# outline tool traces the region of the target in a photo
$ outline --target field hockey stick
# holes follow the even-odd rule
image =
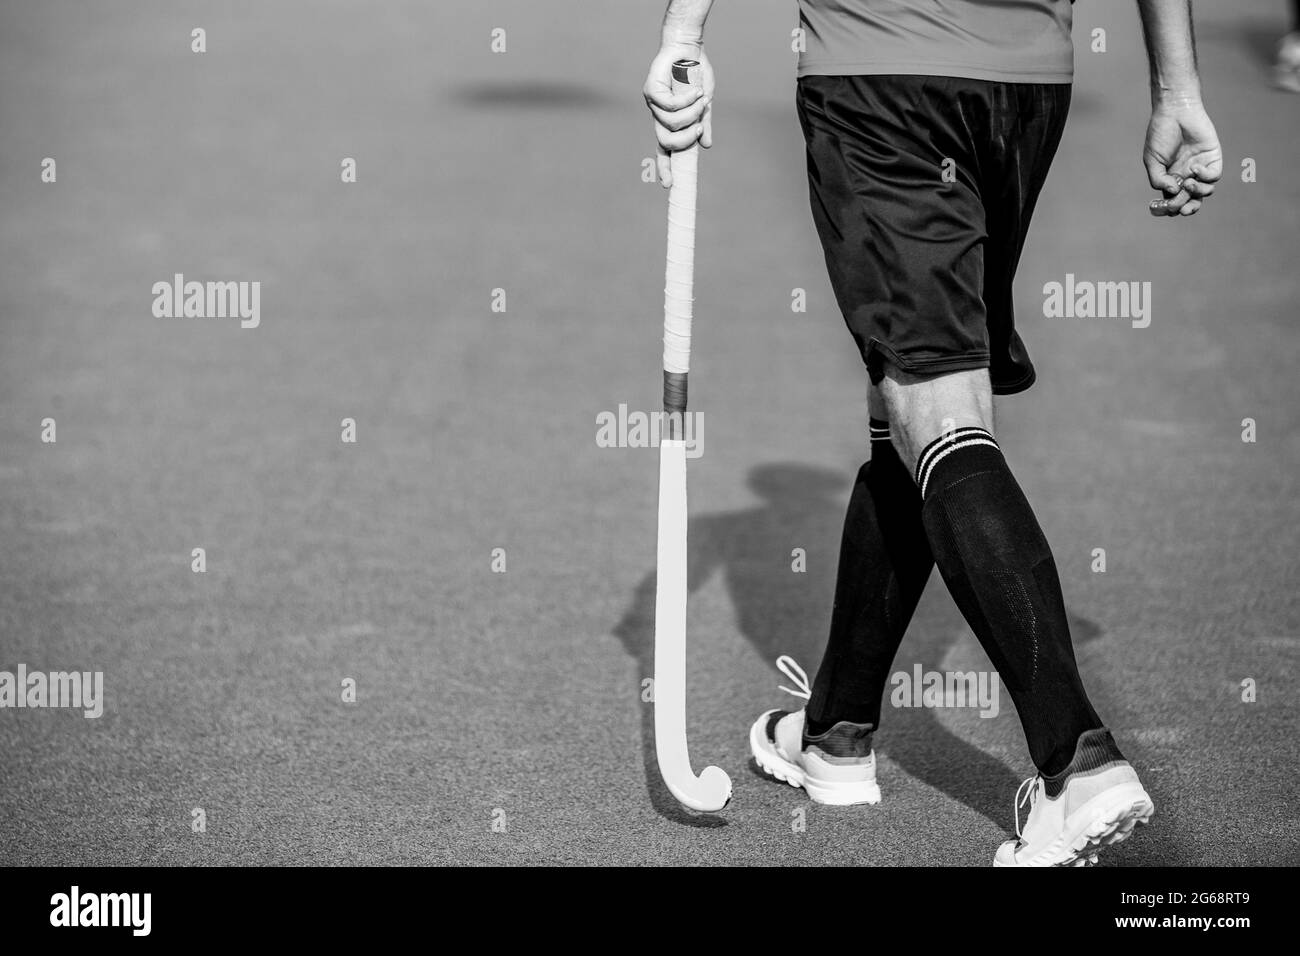
[[[698,157],[700,146],[671,154],[672,183],[669,198],[664,315],[664,420],[660,443],[660,459],[654,661],[654,712],[656,757],[661,774],[672,795],[687,808],[710,813],[724,808],[731,797],[731,780],[719,767],[707,766],[698,778],[691,769],[686,732],[686,693],[687,519],[685,421],[693,307],[693,286]],[[674,93],[700,85],[700,67],[697,61],[680,60],[672,65]]]

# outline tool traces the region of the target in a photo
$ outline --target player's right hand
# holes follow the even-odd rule
[[[643,90],[645,100],[653,116],[657,145],[656,165],[660,182],[666,188],[672,185],[670,154],[690,148],[697,142],[706,149],[712,146],[711,105],[714,89],[714,76],[712,68],[701,47],[696,44],[664,44],[652,62]],[[680,59],[692,59],[701,63],[701,88],[674,94],[672,90],[672,64]]]

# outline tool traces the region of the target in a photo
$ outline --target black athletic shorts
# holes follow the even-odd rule
[[[798,80],[798,110],[806,141],[812,209],[838,303],[874,383],[881,381],[884,362],[918,375],[988,367],[995,394],[1011,394],[1031,387],[1036,373],[1014,325],[1013,279],[1035,204],[1063,132],[1071,95],[1070,84],[1009,83],[933,76],[868,75],[860,76],[808,76]]]

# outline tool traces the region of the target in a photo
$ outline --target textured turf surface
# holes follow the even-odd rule
[[[0,710],[0,863],[543,863],[986,864],[1012,827],[1012,794],[1031,769],[1010,701],[993,720],[966,710],[887,710],[880,745],[881,806],[822,809],[749,769],[745,731],[759,711],[782,704],[773,658],[789,652],[813,672],[826,631],[842,507],[865,448],[864,373],[832,299],[806,206],[802,146],[793,110],[790,2],[718,3],[709,46],[721,79],[714,149],[704,157],[692,408],[705,414],[705,456],[691,463],[690,725],[695,766],[717,762],[733,775],[735,800],[718,818],[683,813],[659,784],[641,679],[651,673],[656,452],[596,447],[599,412],[658,407],[664,193],[639,177],[654,144],[638,91],[654,44],[659,4],[546,2],[79,4],[46,1],[0,11],[0,668],[103,670],[106,715]],[[1267,87],[1268,48],[1283,28],[1281,3],[1199,2],[1202,71],[1228,159],[1220,192],[1193,222],[1153,221],[1140,156],[1148,93],[1132,3],[1078,4],[1075,109],[1021,265],[1019,320],[1041,382],[998,407],[1002,442],[1057,552],[1087,686],[1158,804],[1154,825],[1110,857],[1115,863],[1300,863],[1295,805],[1297,601],[1296,258],[1300,100]],[[262,281],[262,323],[152,317],[150,286],[173,275]],[[1043,319],[1040,289],[1065,277],[1152,282],[1154,321]],[[898,670],[989,668],[936,578],[898,660]],[[209,53],[188,52],[192,27],[207,28]],[[339,183],[342,157],[358,159],[359,182]],[[1087,51],[1093,27],[1107,28],[1108,53]],[[507,29],[507,54],[488,51],[493,27]],[[57,184],[39,181],[44,156],[58,160]],[[342,418],[357,419],[359,442],[340,442]],[[42,418],[57,419],[57,444],[39,441]],[[193,547],[207,549],[207,573],[190,572]],[[1258,183],[1239,181],[1244,157],[1257,161]],[[808,313],[791,313],[793,288],[807,290]],[[1106,549],[1107,573],[1091,573],[1092,549]],[[1242,703],[1242,679],[1257,680],[1258,702]],[[343,679],[357,680],[356,704],[340,701]],[[806,549],[807,573],[791,572],[793,548]],[[1245,417],[1258,422],[1258,442],[1240,440]],[[492,573],[492,549],[505,548],[506,573]]]

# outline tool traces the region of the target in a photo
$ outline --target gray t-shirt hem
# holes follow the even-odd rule
[[[928,75],[1013,83],[1072,84],[1073,72],[1056,69],[1047,69],[1040,72],[1023,69],[1009,70],[991,65],[942,62],[843,61],[819,59],[800,60],[797,72],[798,77],[822,75]]]

